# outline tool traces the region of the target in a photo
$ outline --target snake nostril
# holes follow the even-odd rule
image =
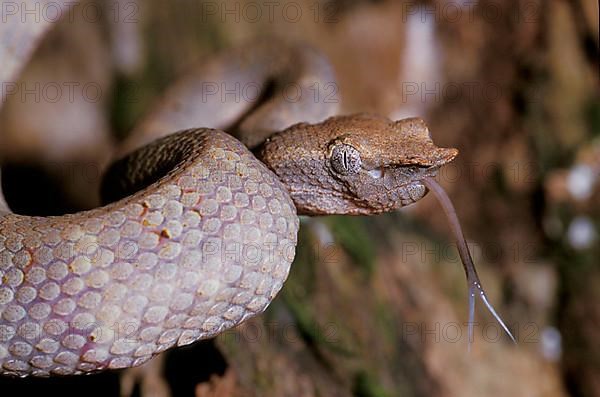
[[[378,169],[369,170],[368,173],[372,178],[376,179],[380,179],[384,176],[384,172],[383,168],[376,168]]]

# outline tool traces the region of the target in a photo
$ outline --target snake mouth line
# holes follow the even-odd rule
[[[433,166],[425,167],[408,165],[397,164],[399,165],[393,165],[381,166],[366,170],[367,174],[374,179],[382,179],[390,172],[406,169],[405,174],[414,176],[411,178],[416,181],[420,181],[424,178],[430,176],[435,176],[435,173],[439,170],[440,166]]]

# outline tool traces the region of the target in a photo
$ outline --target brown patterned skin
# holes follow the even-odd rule
[[[61,217],[32,217],[12,214],[0,196],[0,374],[19,376],[67,375],[140,365],[166,349],[211,337],[263,311],[282,287],[294,257],[299,222],[296,214],[373,214],[396,209],[422,198],[427,191],[418,179],[436,174],[438,168],[456,157],[456,150],[436,148],[422,119],[411,119],[395,122],[373,115],[336,116],[318,124],[299,124],[283,129],[299,120],[315,122],[335,113],[338,103],[316,103],[308,94],[301,101],[289,101],[279,95],[260,104],[253,100],[229,103],[213,95],[203,97],[204,82],[257,84],[265,89],[273,81],[276,94],[290,82],[306,94],[335,81],[331,68],[318,51],[274,42],[224,54],[177,83],[117,152],[121,158],[108,171],[102,190],[107,206]],[[231,131],[250,147],[263,143],[265,137],[279,130],[252,153],[243,144],[221,130],[191,129],[168,135],[174,131],[202,125],[223,126],[237,119]],[[15,36],[33,49],[45,25],[28,34],[17,24]],[[29,49],[0,77],[3,81],[14,77],[30,53]],[[13,45],[0,35],[0,54],[12,51]]]
[[[425,195],[426,189],[420,180],[427,176],[435,176],[439,167],[453,160],[458,153],[457,149],[436,147],[430,137],[429,130],[422,119],[414,118],[392,121],[384,117],[366,114],[358,114],[350,116],[333,117],[319,124],[313,125],[303,123],[295,125],[270,137],[258,151],[259,157],[277,175],[287,188],[300,214],[312,215],[321,214],[337,214],[370,215],[394,210],[417,201]]]

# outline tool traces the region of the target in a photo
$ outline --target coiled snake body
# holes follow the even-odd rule
[[[189,129],[161,138],[120,159],[109,169],[102,190],[108,205],[89,211],[49,218],[16,215],[5,208],[0,218],[0,373],[21,376],[67,375],[139,365],[172,346],[180,346],[215,335],[263,311],[281,289],[293,260],[299,222],[296,214],[371,214],[391,211],[420,199],[427,193],[422,180],[435,175],[439,167],[454,159],[458,151],[435,147],[422,119],[393,120],[366,114],[333,117],[316,124],[300,123],[278,132],[284,122],[287,126],[308,117],[320,120],[332,113],[332,108],[324,110],[323,104],[306,101],[285,107],[280,101],[268,101],[266,107],[258,107],[235,129],[242,139],[245,130],[257,130],[270,138],[253,141],[254,152],[226,132],[210,129]],[[183,83],[166,95],[166,105],[157,108],[125,144],[124,154],[169,131],[202,125],[203,119],[215,113],[212,106],[177,96],[190,85]],[[319,76],[312,70],[291,73],[291,62],[284,62],[277,76],[309,84],[305,76]],[[305,65],[324,65],[314,52],[308,58],[319,62],[298,62]],[[317,116],[305,116],[305,110],[316,107]],[[247,70],[258,64],[245,60]],[[263,79],[274,77],[262,72]],[[193,89],[187,97],[199,94]],[[327,79],[332,71],[326,68]]]

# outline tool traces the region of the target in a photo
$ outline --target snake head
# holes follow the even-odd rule
[[[367,114],[332,117],[318,124],[297,124],[270,137],[257,152],[258,157],[276,174],[288,189],[299,213],[308,215],[331,214],[374,214],[393,210],[417,201],[428,192],[421,179],[435,176],[440,167],[452,161],[458,153],[458,149],[437,147],[431,139],[428,128],[422,119],[412,118],[395,121],[379,116]]]

